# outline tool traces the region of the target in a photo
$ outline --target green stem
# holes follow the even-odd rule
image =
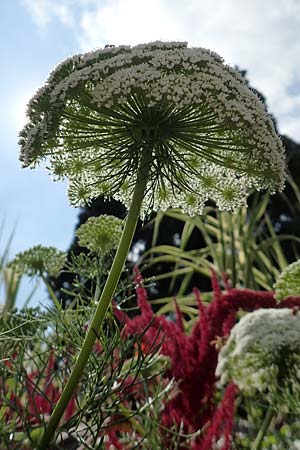
[[[230,232],[231,246],[231,282],[233,287],[237,287],[237,275],[236,271],[237,265],[236,254],[235,237],[234,230],[234,226],[232,218],[232,214],[230,214],[226,213],[228,219]]]
[[[274,414],[274,410],[273,410],[270,405],[269,407],[260,428],[253,445],[251,450],[260,450],[262,445],[263,439],[269,427],[269,426]]]
[[[126,418],[130,423],[135,431],[142,437],[145,437],[146,433],[144,429],[140,424],[134,417],[133,415],[134,413],[126,408],[124,404],[122,403],[121,402],[118,406],[119,412],[121,412]],[[117,396],[115,395],[112,397],[116,399]]]
[[[52,300],[54,304],[58,310],[59,312],[62,308],[62,306],[61,304],[57,298],[54,291],[53,290],[51,286],[48,282],[45,276],[43,275],[41,275],[41,277],[45,285]]]
[[[99,336],[102,324],[118,283],[120,276],[128,254],[136,227],[142,203],[145,193],[151,162],[151,148],[145,147],[143,151],[132,200],[124,228],[117,251],[95,312],[81,350],[75,363],[69,379],[63,391],[59,400],[54,409],[44,433],[37,448],[41,450],[48,450],[50,442],[69,402],[74,392],[86,365],[93,348],[97,336]]]

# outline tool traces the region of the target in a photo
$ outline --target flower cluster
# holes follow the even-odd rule
[[[282,300],[286,297],[300,295],[300,259],[291,264],[286,267],[280,275],[275,284],[274,283],[275,296],[278,300]]]
[[[277,309],[272,308],[268,309],[261,309],[245,315],[234,327],[231,331],[229,339],[219,354],[219,359],[216,373],[220,378],[220,384],[223,385],[230,381],[234,381],[238,386],[240,390],[246,393],[252,393],[256,390],[268,395],[281,392],[287,387],[289,391],[297,389],[299,393],[300,385],[300,355],[299,351],[300,341],[300,314],[288,308]]]
[[[72,205],[82,204],[100,195],[111,196],[129,205],[144,150],[150,155],[151,163],[143,210],[182,206],[188,214],[201,213],[206,200],[211,197],[221,209],[234,210],[245,202],[247,190],[251,188],[277,190],[283,188],[285,174],[284,151],[271,119],[260,100],[249,88],[238,72],[225,64],[218,54],[202,48],[188,48],[185,42],[155,42],[134,47],[118,46],[74,56],[61,63],[50,75],[46,83],[30,101],[27,112],[29,121],[20,134],[21,158],[23,166],[33,166],[46,158],[48,162],[47,166],[56,179],[67,177],[69,181],[69,197]]]
[[[90,217],[85,223],[80,226],[76,232],[77,238],[78,236],[80,246],[88,248],[92,252],[104,256],[118,246],[122,232],[122,220],[110,215],[102,215],[98,217]]]
[[[149,350],[155,341],[162,339],[161,353],[166,357],[170,358],[170,365],[163,376],[167,379],[173,379],[177,385],[177,392],[164,405],[161,417],[161,424],[168,429],[177,425],[184,433],[191,434],[201,429],[206,431],[190,442],[190,448],[197,450],[210,450],[216,441],[221,443],[219,449],[227,450],[231,447],[231,437],[233,426],[234,400],[237,394],[237,387],[241,385],[233,378],[227,377],[228,385],[224,393],[223,400],[217,408],[215,401],[216,388],[218,384],[216,373],[220,348],[226,340],[232,329],[234,333],[239,310],[256,312],[245,316],[254,316],[261,311],[280,317],[286,315],[290,318],[294,317],[293,313],[300,305],[300,298],[294,297],[277,303],[272,292],[260,291],[255,291],[248,289],[234,289],[226,284],[226,292],[222,292],[215,276],[211,277],[214,295],[211,303],[206,306],[202,303],[199,291],[195,288],[194,293],[197,300],[199,312],[199,317],[192,329],[190,335],[186,333],[182,314],[176,303],[176,321],[167,320],[164,316],[155,315],[147,299],[147,293],[144,287],[142,277],[136,268],[135,277],[138,304],[141,314],[131,318],[124,313],[115,305],[114,312],[116,317],[124,326],[123,332],[126,337],[136,334],[141,336],[142,345]],[[264,327],[272,330],[274,337],[279,329],[279,336],[276,343],[272,344],[272,338],[268,342],[272,353],[284,340],[280,326],[280,320],[267,322],[264,318]],[[295,328],[299,323],[300,317],[296,316],[295,327],[291,327],[290,341],[292,341]],[[219,361],[217,376],[226,369],[223,365],[221,370]],[[168,433],[165,433],[166,446],[168,449]],[[295,346],[300,345],[297,337]],[[295,333],[300,337],[300,330]],[[245,333],[245,343],[247,338]]]
[[[13,268],[18,273],[30,276],[42,276],[46,275],[56,277],[59,273],[64,265],[67,254],[53,247],[46,247],[39,245],[31,248],[23,252],[18,253],[10,263],[9,266]]]

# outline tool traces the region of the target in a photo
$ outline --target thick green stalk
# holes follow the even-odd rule
[[[261,446],[263,441],[263,439],[269,427],[269,426],[274,414],[274,410],[273,410],[270,405],[269,407],[260,428],[253,445],[251,450],[261,450]]]
[[[102,324],[118,283],[120,276],[128,254],[136,227],[142,203],[145,193],[151,162],[151,148],[146,147],[143,151],[132,200],[125,225],[117,251],[95,312],[81,350],[78,356],[69,379],[51,416],[45,431],[38,445],[38,450],[48,450],[50,442],[69,402],[77,386],[93,348],[97,336],[99,336]]]

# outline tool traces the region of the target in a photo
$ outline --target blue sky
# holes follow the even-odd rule
[[[280,130],[300,143],[300,0],[193,0],[151,0],[0,0],[0,27],[1,73],[0,96],[1,100],[0,117],[0,221],[6,219],[5,234],[0,241],[0,246],[15,225],[16,230],[11,250],[12,254],[38,244],[55,246],[65,250],[71,241],[78,211],[68,205],[65,184],[52,182],[44,170],[20,169],[18,160],[17,134],[25,122],[26,102],[43,83],[55,65],[72,54],[97,48],[107,44],[134,44],[156,40],[186,40],[193,46],[207,47],[221,54],[227,62],[247,70],[251,84],[260,90],[266,96],[269,109],[277,118]],[[29,289],[29,283],[24,282],[19,305]],[[42,300],[45,296],[40,289],[35,301]]]

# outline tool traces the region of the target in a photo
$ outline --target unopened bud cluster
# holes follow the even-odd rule
[[[80,226],[76,232],[77,238],[78,236],[80,246],[88,248],[92,252],[104,256],[117,247],[121,238],[122,230],[122,220],[110,215],[102,215],[98,217],[90,217],[85,223]]]
[[[63,267],[66,261],[67,254],[53,247],[47,247],[39,245],[31,248],[25,251],[18,253],[10,263],[8,267],[11,267],[18,273],[30,276],[51,276],[56,277]]]

